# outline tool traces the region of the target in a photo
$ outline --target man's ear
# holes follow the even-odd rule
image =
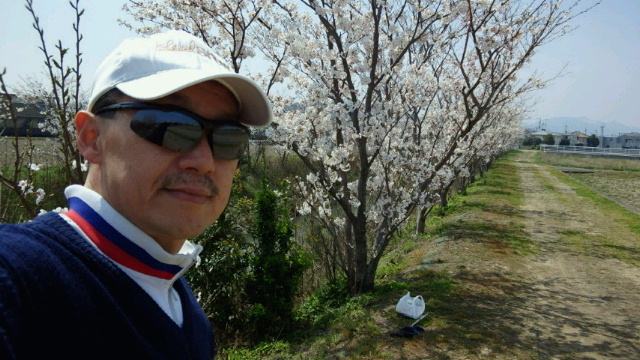
[[[89,163],[94,164],[100,163],[101,156],[100,147],[98,143],[98,139],[100,135],[100,128],[94,114],[84,111],[79,111],[75,117],[76,135],[77,145],[79,150],[82,155]]]

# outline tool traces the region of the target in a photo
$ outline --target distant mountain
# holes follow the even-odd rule
[[[544,119],[530,119],[524,122],[524,127],[533,131],[544,130],[557,133],[579,131],[588,135],[595,134],[599,136],[601,133],[601,126],[604,125],[604,136],[618,135],[621,133],[640,132],[640,126],[630,126],[616,122],[604,123],[592,120],[585,117],[555,117]]]

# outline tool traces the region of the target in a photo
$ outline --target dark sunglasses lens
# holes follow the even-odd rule
[[[203,131],[199,123],[194,119],[185,114],[177,112],[171,112],[149,109],[143,109],[136,112],[131,122],[131,129],[138,135],[146,140],[158,145],[174,150],[181,151],[188,150],[194,147],[200,139]]]
[[[177,151],[184,151],[189,150],[196,146],[200,140],[203,132],[203,128],[198,121],[186,114],[174,111],[165,111],[153,109],[140,109],[134,114],[130,127],[139,136],[157,145]],[[235,160],[241,158],[246,150],[249,139],[249,133],[244,127],[232,125],[213,126],[208,140],[215,158],[226,160]]]
[[[246,150],[249,139],[249,135],[247,131],[241,127],[230,125],[225,125],[214,128],[209,141],[212,148],[213,154],[217,159],[232,160],[240,159]]]

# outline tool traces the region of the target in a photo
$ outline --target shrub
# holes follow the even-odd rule
[[[203,250],[200,255],[201,263],[186,273],[185,277],[198,297],[215,330],[218,343],[222,347],[244,340],[247,336],[245,332],[249,319],[248,314],[250,308],[245,291],[248,273],[249,259],[252,249],[247,230],[253,202],[243,195],[243,188],[240,178],[240,171],[237,171],[234,180],[234,184],[228,206],[218,220],[192,241],[203,246]]]
[[[281,183],[279,192],[275,191],[263,181],[263,187],[255,196],[255,218],[251,232],[256,242],[256,248],[250,259],[251,272],[247,285],[247,295],[252,307],[252,327],[259,337],[275,336],[284,331],[289,331],[293,323],[293,312],[300,279],[304,270],[308,267],[308,262],[301,251],[295,246],[293,234],[293,224],[291,220],[291,207],[288,200],[286,182]]]
[[[524,139],[522,145],[525,146],[537,146],[541,144],[542,142],[542,140],[538,138],[530,136]]]
[[[308,262],[295,245],[286,185],[282,185],[280,191],[273,190],[265,181],[262,188],[253,195],[247,193],[240,176],[241,172],[237,170],[229,204],[217,222],[192,241],[203,246],[200,265],[185,275],[216,331],[216,337],[221,348],[229,348],[242,343],[255,343],[290,329],[293,323],[293,312],[299,281]]]

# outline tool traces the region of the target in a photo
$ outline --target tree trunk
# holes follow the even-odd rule
[[[364,221],[353,224],[352,241],[348,243],[352,249],[347,249],[348,252],[352,257],[349,262],[349,270],[347,275],[348,279],[349,292],[353,295],[357,295],[370,290],[373,288],[373,281],[365,281],[368,264],[368,258],[367,260],[368,251],[366,227]]]
[[[361,268],[356,271],[357,277],[348,280],[349,285],[350,283],[350,291],[351,295],[357,295],[373,291],[375,284],[375,278],[377,270],[381,256],[377,256],[369,260],[370,262],[365,261]]]
[[[420,210],[418,216],[416,230],[416,234],[421,234],[425,231],[427,215],[428,215],[431,209],[431,207],[422,206]]]

